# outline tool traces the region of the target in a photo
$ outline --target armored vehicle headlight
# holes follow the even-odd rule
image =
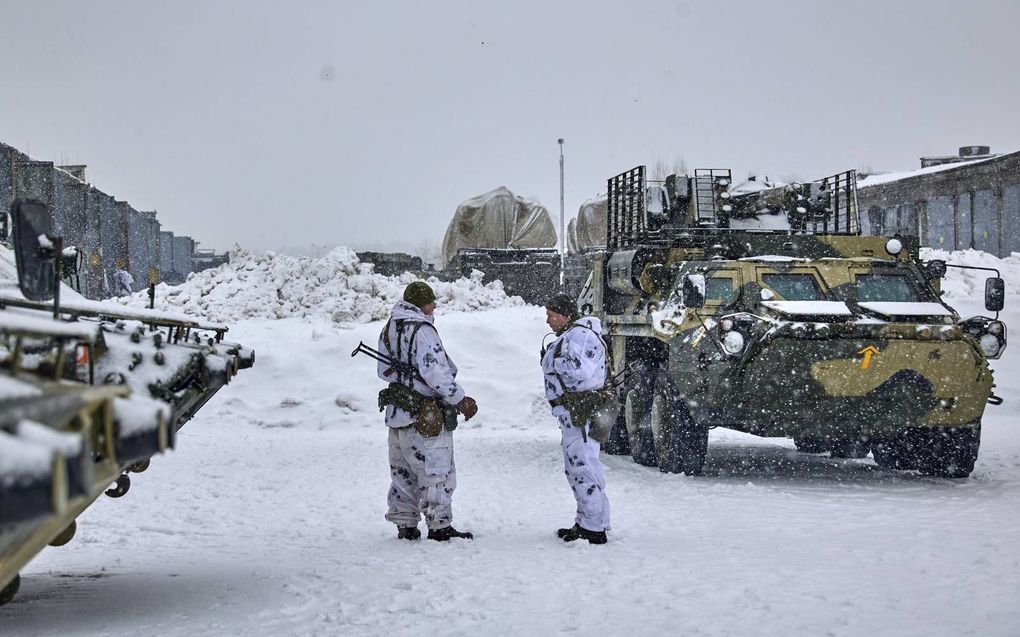
[[[722,340],[722,345],[724,350],[727,354],[734,355],[739,354],[743,349],[745,342],[744,336],[739,331],[729,331],[724,336]]]
[[[891,255],[898,255],[902,250],[902,242],[897,239],[891,239],[887,242],[885,247],[887,252]]]
[[[1000,348],[999,340],[993,334],[984,334],[979,338],[979,343],[983,351],[987,357],[996,357]]]
[[[733,320],[729,318],[725,318],[720,321],[720,330],[727,332],[732,330],[734,326]]]
[[[1004,331],[1004,326],[1002,322],[997,321],[993,321],[989,323],[987,328],[989,333],[996,335],[1001,335]]]

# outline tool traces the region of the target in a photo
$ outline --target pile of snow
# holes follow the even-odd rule
[[[919,254],[924,261],[942,260],[951,265],[956,265],[997,269],[1005,282],[1007,299],[1011,301],[1020,297],[1020,253],[1014,252],[1009,257],[1001,259],[985,252],[974,250],[949,251],[929,248],[922,248]],[[949,267],[941,285],[945,299],[983,298],[986,278],[995,276],[994,272]]]
[[[248,318],[327,318],[340,325],[363,323],[386,318],[394,303],[400,299],[407,284],[416,279],[415,275],[385,276],[374,273],[372,264],[362,263],[351,248],[337,247],[322,258],[300,257],[274,254],[256,255],[239,248],[232,252],[230,262],[213,269],[191,274],[183,284],[176,286],[158,285],[156,289],[156,309],[177,311],[216,322],[231,322]],[[428,283],[436,292],[439,311],[469,311],[525,305],[520,297],[506,295],[500,281],[482,284],[482,272],[474,271],[470,277],[451,282],[429,278]],[[147,291],[117,300],[126,305],[147,308],[149,300]]]

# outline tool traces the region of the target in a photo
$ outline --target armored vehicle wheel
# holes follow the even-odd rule
[[[967,478],[972,471],[978,455],[980,440],[980,422],[968,427],[944,427],[925,430],[921,429],[915,430],[925,438],[926,444],[915,447],[918,452],[917,469],[925,475],[948,478]]]
[[[965,478],[972,472],[978,455],[980,440],[980,422],[965,427],[909,428],[893,438],[878,441],[871,447],[876,462],[880,467],[895,469],[915,469],[925,475],[950,478]]]
[[[638,385],[627,392],[623,410],[631,455],[636,463],[646,466],[656,466],[656,461],[654,444],[650,421],[651,396],[644,386]]]
[[[684,401],[678,397],[666,381],[660,379],[654,394],[650,411],[650,423],[658,465],[661,471],[671,473],[684,473],[690,476],[701,475],[707,451],[708,428],[697,424],[691,416]]]
[[[902,470],[916,468],[916,460],[913,455],[907,432],[903,432],[895,437],[877,440],[872,445],[872,453],[877,465],[881,468]]]
[[[76,521],[72,520],[70,524],[59,534],[50,541],[48,545],[56,547],[65,545],[73,538],[76,532]]]
[[[20,575],[15,575],[14,579],[0,591],[0,607],[12,601],[15,597],[20,587]]]

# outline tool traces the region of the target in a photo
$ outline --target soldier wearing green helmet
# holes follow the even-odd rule
[[[386,518],[397,526],[399,539],[416,540],[422,536],[417,526],[423,514],[428,528],[428,540],[445,541],[455,538],[472,539],[472,533],[456,530],[452,525],[452,495],[456,487],[456,473],[453,454],[453,430],[457,426],[457,412],[469,420],[477,411],[477,404],[456,381],[457,368],[446,352],[434,324],[436,297],[434,290],[425,281],[414,281],[406,287],[402,300],[396,303],[379,339],[379,351],[402,365],[389,365],[381,361],[377,369],[379,377],[390,385],[380,393],[380,406],[385,408],[385,421],[389,429],[389,458],[391,477]]]

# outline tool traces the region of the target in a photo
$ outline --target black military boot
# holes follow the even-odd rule
[[[416,527],[403,526],[399,526],[397,535],[398,539],[413,540],[419,540],[421,536],[420,530]]]
[[[428,539],[438,541],[447,541],[454,538],[473,539],[473,534],[469,532],[465,532],[457,531],[452,525],[438,529],[432,530],[430,529],[427,536]]]
[[[569,535],[577,532],[579,525],[575,523],[572,527],[568,528],[562,528],[558,529],[556,533],[558,538],[563,539]]]
[[[557,534],[565,542],[571,542],[580,539],[585,539],[591,544],[603,544],[607,543],[607,537],[605,531],[591,531],[579,526],[575,524],[574,528],[568,529],[561,529]],[[560,531],[565,531],[561,536]]]

